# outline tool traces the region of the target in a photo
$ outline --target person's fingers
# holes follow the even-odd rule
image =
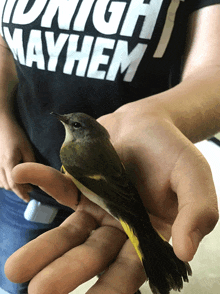
[[[113,294],[123,293],[130,294],[134,294],[139,288],[146,280],[146,275],[142,264],[133,246],[129,240],[127,240],[114,263],[109,267],[99,279],[96,283],[87,293],[88,294],[104,293]]]
[[[10,190],[10,187],[7,180],[6,173],[4,168],[1,168],[0,171],[1,187],[2,188],[4,188],[6,190]]]
[[[73,290],[81,284],[85,282],[104,270],[116,257],[126,239],[125,235],[118,229],[111,227],[100,227],[89,237],[85,243],[67,252],[58,259],[51,263],[36,275],[31,281],[29,285],[29,294],[54,293],[60,293],[67,294]]]
[[[179,211],[172,228],[172,233],[174,250],[179,258],[185,261],[190,261],[193,257],[203,237],[212,231],[218,220],[218,211],[217,198],[211,172],[210,168],[205,159],[196,148],[191,150],[187,149],[182,153],[177,163],[172,180],[173,187],[177,194],[179,205]]]
[[[36,163],[28,162],[30,163],[23,163],[15,166],[12,172],[12,176],[15,182],[20,184],[29,183],[33,184],[38,186],[48,194],[55,198],[56,200],[64,205],[71,207],[75,209],[78,202],[78,191],[76,187],[70,178],[64,175],[58,171],[48,166]]]
[[[13,181],[11,173],[12,168],[13,170],[14,164],[10,171],[10,173],[8,176],[9,181],[13,191],[15,193],[22,199],[26,202],[30,202],[30,198],[29,194],[33,189],[33,187],[31,185],[27,184],[17,184]],[[34,162],[36,161],[34,153],[28,141],[24,141],[23,148],[21,147],[20,151],[22,160],[22,162]]]
[[[19,149],[16,150],[15,149],[13,155],[9,156],[9,154],[7,157],[5,156],[3,165],[0,172],[1,186],[5,189],[11,191],[13,191],[16,195],[22,199],[27,202],[30,200],[29,194],[28,194],[32,189],[33,188],[29,185],[22,185],[16,184],[12,178],[11,172],[14,167],[15,166],[19,163],[20,163],[22,157],[21,153]]]
[[[30,201],[30,197],[28,193],[32,190],[32,187],[30,185],[26,184],[19,184],[15,183],[15,182],[12,177],[12,172],[13,168],[19,163],[11,162],[10,162],[5,170],[5,172],[9,189],[7,190],[10,190],[14,192],[17,196],[26,202],[28,202]]]
[[[12,174],[14,181],[21,184],[27,183],[31,183],[40,187],[44,191],[55,199],[62,204],[70,207],[74,210],[81,210],[89,214],[96,219],[97,223],[101,226],[113,226],[118,228],[122,231],[124,231],[119,221],[115,219],[109,214],[107,213],[97,205],[90,201],[83,195],[81,195],[81,199],[79,204],[78,191],[75,185],[69,176],[65,175],[58,171],[48,166],[43,165],[38,163],[24,163],[18,165],[13,169]]]
[[[36,159],[32,148],[29,142],[28,141],[24,141],[23,146],[21,146],[22,162],[36,162]]]
[[[5,274],[12,282],[19,283],[26,282],[32,278],[49,264],[67,252],[74,247],[83,243],[94,229],[96,229],[97,225],[94,219],[88,214],[83,214],[76,212],[69,216],[62,225],[41,235],[24,246],[10,256],[5,265]]]
[[[196,203],[192,203],[187,205],[183,208],[180,211],[173,226],[172,231],[174,251],[179,258],[184,261],[188,261],[192,260],[198,248],[199,244],[205,235],[206,235],[212,231],[216,223],[215,212],[209,209],[205,203],[202,208],[202,206]]]
[[[26,184],[16,184],[13,180],[11,174],[11,169],[8,168],[6,172],[7,172],[7,180],[9,188],[7,190],[13,191],[17,196],[23,200],[23,201],[28,202],[30,201],[30,197],[29,194],[32,190],[33,189],[30,185]]]

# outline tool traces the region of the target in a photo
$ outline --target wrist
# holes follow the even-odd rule
[[[131,117],[135,115],[142,121],[153,119],[160,121],[163,120],[172,124],[191,141],[194,143],[205,139],[220,131],[220,122],[219,118],[220,110],[220,101],[219,97],[211,96],[209,100],[205,94],[198,90],[198,85],[191,84],[187,82],[183,82],[175,87],[159,94],[130,103],[120,107],[117,111],[125,114],[127,112]]]
[[[116,109],[116,113],[121,114],[124,116],[129,117],[127,118],[131,121],[138,121],[140,125],[144,124],[155,123],[165,121],[169,122],[174,124],[172,117],[169,112],[167,108],[165,108],[161,102],[160,98],[155,96],[151,96],[153,97],[144,98],[140,100],[129,103],[124,105],[117,110]]]

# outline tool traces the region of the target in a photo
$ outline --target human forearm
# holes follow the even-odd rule
[[[31,161],[35,161],[35,157],[30,143],[23,130],[18,124],[14,115],[14,97],[18,82],[15,65],[12,54],[0,36],[0,139],[1,143],[0,150],[0,156],[1,160],[0,165],[0,187],[12,191],[25,201],[29,201],[30,200],[28,192],[32,191],[30,185],[21,185],[14,183],[11,174],[12,168],[21,162]]]
[[[170,91],[171,95],[167,95],[164,100],[162,98],[162,104],[168,111],[171,118],[174,123],[191,141],[196,142],[206,138],[220,131],[220,66],[219,49],[220,45],[219,30],[219,21],[220,5],[212,5],[199,10],[193,13],[189,19],[188,28],[188,38],[186,50],[182,81],[178,86]]]
[[[206,69],[200,72],[199,71],[186,78],[177,86],[165,92],[150,98],[154,107],[159,109],[164,115],[174,123],[176,127],[194,143],[204,139],[220,131],[220,70],[214,68],[209,71]],[[151,101],[146,101],[147,105]],[[150,107],[149,111],[151,111]]]
[[[121,107],[117,112],[121,112],[131,117],[130,122],[137,117],[140,124],[144,123],[148,125],[163,120],[171,123],[175,126],[188,138],[194,143],[207,138],[220,131],[220,73],[214,72],[214,69],[212,73],[197,74],[195,77],[187,78],[175,87],[159,94],[130,103]]]
[[[188,39],[185,56],[185,60],[181,83],[175,88],[169,91],[171,93],[162,99],[162,104],[168,111],[171,118],[174,123],[191,141],[196,142],[206,138],[220,131],[220,66],[219,49],[220,45],[219,30],[219,21],[220,5],[213,5],[199,10],[193,13],[190,18],[188,23],[189,29]]]
[[[11,115],[13,111],[13,99],[14,95],[18,82],[15,66],[12,54],[7,47],[1,37],[0,39],[0,113],[1,117]]]
[[[220,131],[220,63],[219,52],[220,44],[219,31],[220,27],[219,22],[220,5],[213,5],[199,10],[193,13],[189,20],[189,32],[187,46],[185,56],[185,63],[181,83],[173,88],[157,95],[138,101],[126,106],[126,110],[135,113],[148,124],[150,116],[157,119],[168,120],[172,123],[187,137],[194,143],[204,139]]]

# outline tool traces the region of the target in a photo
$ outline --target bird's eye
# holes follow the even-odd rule
[[[74,128],[80,128],[81,126],[82,125],[78,122],[74,122],[73,125]]]

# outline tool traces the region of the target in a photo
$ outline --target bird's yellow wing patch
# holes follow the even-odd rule
[[[100,197],[90,190],[84,186],[72,176],[65,170],[64,166],[62,166],[62,169],[65,173],[66,174],[71,177],[72,181],[76,184],[77,188],[90,200],[105,210],[114,217],[110,212],[108,208],[107,208],[105,204]],[[134,234],[132,230],[128,225],[128,224],[123,221],[121,220],[123,219],[119,219],[120,222],[125,232],[129,238],[133,245],[141,261],[142,261],[143,257],[143,255],[140,249],[139,245],[139,241],[137,237]],[[158,233],[161,238],[165,241],[166,241],[164,237],[160,234]],[[97,179],[95,174],[95,179],[99,180],[99,176]]]
[[[133,245],[141,261],[143,260],[143,255],[140,248],[139,244],[139,240],[138,239],[134,234],[133,230],[130,228],[128,224],[123,221],[124,220],[119,219],[120,222],[125,232],[129,238]],[[157,232],[160,237],[165,241],[167,240],[161,235],[161,234]]]
[[[134,234],[132,230],[127,223],[126,223],[120,219],[119,220],[125,232],[129,238],[133,245],[141,261],[142,261],[143,257],[143,256],[140,250],[139,246],[139,242],[137,238]]]

